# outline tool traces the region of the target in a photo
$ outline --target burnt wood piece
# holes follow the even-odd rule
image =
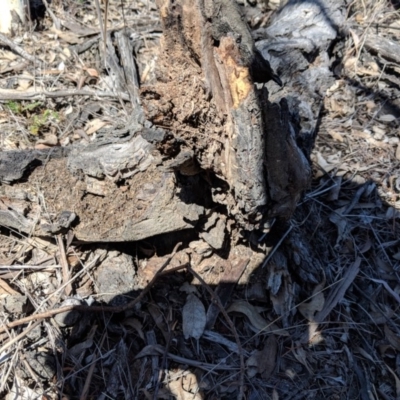
[[[20,180],[29,169],[35,165],[44,163],[50,159],[66,157],[70,150],[70,148],[64,147],[57,147],[50,149],[22,151],[16,150],[4,152],[0,152],[0,183],[11,183]]]

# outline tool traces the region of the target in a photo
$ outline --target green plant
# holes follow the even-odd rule
[[[38,135],[39,131],[45,126],[48,125],[51,120],[59,120],[59,113],[52,110],[46,109],[41,113],[32,116],[32,123],[29,128],[30,133],[34,135]]]
[[[40,102],[35,102],[24,105],[22,103],[14,101],[9,101],[4,105],[9,108],[9,110],[16,114],[21,114],[26,112],[27,111],[32,111],[41,106],[43,104]]]
[[[52,121],[56,120],[57,122],[59,119],[59,113],[49,109],[43,109],[43,103],[39,102],[39,101],[26,104],[19,102],[14,101],[8,101],[5,105],[12,113],[26,117],[29,125],[29,130],[32,135],[38,135],[41,129],[47,125]]]

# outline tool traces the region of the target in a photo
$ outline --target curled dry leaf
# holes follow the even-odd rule
[[[271,332],[277,335],[286,336],[290,335],[286,331],[277,327],[274,323],[270,323],[263,318],[258,312],[254,306],[243,300],[238,300],[231,305],[227,311],[228,313],[233,312],[238,312],[246,315],[250,322],[252,327],[255,332],[263,331],[264,333]]]
[[[206,315],[205,308],[202,302],[193,294],[189,294],[186,302],[183,308],[182,314],[183,324],[183,332],[186,339],[192,337],[198,340],[202,335],[204,331],[206,323]]]
[[[322,170],[326,172],[326,173],[331,171],[337,167],[337,164],[334,164],[330,163],[326,160],[325,159],[320,152],[317,152],[316,156],[316,160],[315,160],[317,163],[322,169]]]

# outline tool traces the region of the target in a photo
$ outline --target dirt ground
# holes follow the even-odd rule
[[[371,38],[384,38],[397,43],[400,36],[399,12],[395,1],[356,0],[347,4],[347,24],[339,39],[332,45],[331,53],[335,82],[325,95],[315,146],[312,153],[313,180],[289,223],[271,240],[254,249],[249,239],[237,241],[235,247],[215,252],[194,228],[128,243],[87,243],[75,240],[72,232],[43,238],[0,227],[0,397],[7,399],[233,399],[400,399],[400,321],[397,313],[400,306],[400,70],[398,54],[384,55],[373,43]],[[95,141],[104,128],[120,129],[127,125],[134,106],[120,89],[113,90],[113,78],[101,64],[101,29],[95,1],[75,0],[52,0],[47,13],[28,28],[16,25],[13,43],[43,61],[47,67],[39,69],[17,49],[0,44],[0,141],[2,150],[43,149]],[[196,76],[196,65],[182,66],[181,79],[174,89],[167,85],[154,87],[162,31],[155,1],[146,0],[126,1],[109,0],[107,27],[112,33],[128,26],[134,49],[147,116],[157,126],[177,130],[194,142],[192,112],[207,128],[194,134],[218,139],[219,126],[206,123],[214,111],[199,93],[202,83]],[[54,193],[52,180],[64,177],[65,161],[51,160],[45,176],[32,171],[42,220],[47,220],[46,210],[76,203],[81,195],[78,183],[66,176],[62,191]],[[93,225],[87,227],[87,232],[117,229],[113,215],[139,215],[146,202],[133,202],[118,190],[113,205],[103,204],[101,196],[81,204],[80,212],[92,215]],[[241,1],[249,24],[253,31],[267,25],[279,6],[273,1]],[[151,102],[159,96],[158,90],[177,102],[174,110],[166,100],[161,120]],[[0,187],[0,210],[7,206],[7,184]],[[175,116],[174,123],[164,118],[169,112]],[[194,102],[178,102],[183,94]],[[162,151],[171,155],[174,150],[168,146]],[[229,249],[232,259],[225,258]]]

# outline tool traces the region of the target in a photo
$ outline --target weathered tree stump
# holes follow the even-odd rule
[[[222,247],[224,240],[216,240],[215,235],[226,235],[228,225],[251,230],[261,221],[270,218],[289,219],[310,179],[309,145],[315,132],[310,128],[306,133],[291,107],[297,104],[288,92],[291,86],[286,75],[284,89],[280,88],[281,81],[255,46],[249,30],[234,0],[173,0],[158,2],[164,31],[157,68],[157,81],[137,89],[138,82],[133,64],[126,61],[115,62],[117,53],[128,58],[127,42],[119,38],[116,45],[121,47],[120,51],[108,53],[108,63],[120,88],[124,86],[120,65],[129,67],[129,82],[125,82],[131,98],[140,94],[140,99],[134,99],[135,110],[131,124],[121,131],[103,133],[103,138],[87,146],[76,146],[55,151],[33,151],[0,153],[1,202],[0,224],[28,234],[50,235],[72,226],[77,238],[84,241],[123,241],[138,240],[158,234],[191,228],[200,222],[201,228],[212,236],[209,241]],[[318,111],[309,106],[308,127],[317,120]],[[217,213],[213,211],[218,204],[224,206]],[[271,94],[278,102],[270,103]],[[292,65],[292,77],[296,71]]]

